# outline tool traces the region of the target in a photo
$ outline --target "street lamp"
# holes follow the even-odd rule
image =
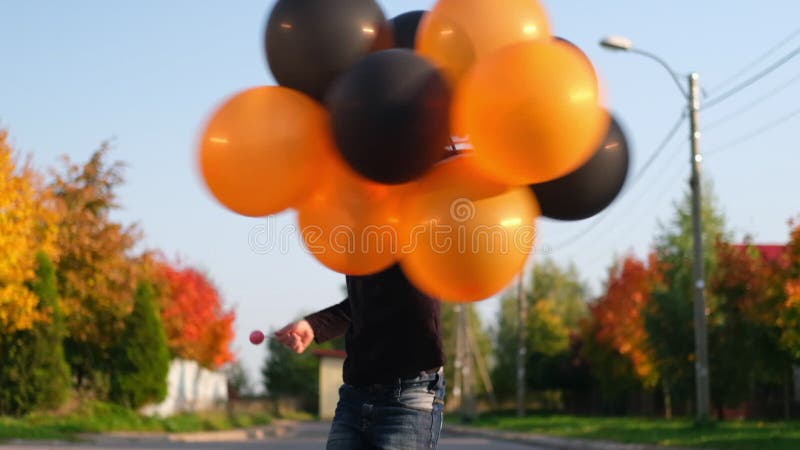
[[[702,223],[701,210],[701,171],[702,157],[699,147],[700,134],[698,121],[700,102],[699,74],[691,73],[688,77],[688,92],[681,83],[679,75],[661,58],[651,53],[635,48],[631,40],[620,36],[610,36],[600,42],[600,46],[617,51],[623,51],[640,54],[654,60],[667,70],[675,82],[687,102],[690,121],[691,166],[692,170],[690,184],[692,192],[693,255],[695,352],[695,366],[697,417],[698,421],[706,421],[710,416],[710,402],[706,311],[704,291],[705,287],[703,261]]]

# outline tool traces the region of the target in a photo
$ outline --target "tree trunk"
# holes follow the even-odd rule
[[[717,419],[721,421],[725,419],[724,408],[724,406],[722,402],[715,404],[716,413],[717,415]]]
[[[784,418],[789,421],[790,417],[790,404],[791,400],[790,395],[790,382],[793,380],[789,372],[786,372],[784,382]]]
[[[663,388],[664,404],[664,409],[665,419],[671,420],[673,416],[672,411],[672,400],[670,391],[669,386],[667,382],[662,383]]]

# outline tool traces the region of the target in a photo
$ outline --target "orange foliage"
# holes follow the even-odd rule
[[[598,326],[595,337],[598,342],[606,345],[630,359],[637,376],[646,384],[654,383],[657,379],[653,355],[648,345],[648,337],[644,320],[644,308],[651,298],[652,286],[655,276],[653,270],[645,263],[629,255],[623,262],[611,271],[606,292],[591,308],[591,313]]]
[[[29,329],[37,322],[47,319],[47,313],[37,308],[39,300],[26,284],[35,277],[36,257],[37,252],[43,251],[53,258],[56,252],[55,244],[57,215],[50,206],[50,198],[47,191],[42,188],[38,174],[26,165],[17,167],[13,152],[6,140],[8,134],[0,129],[0,256],[0,319],[0,334]]]
[[[782,345],[796,358],[800,358],[800,223],[789,223],[793,228],[791,232],[789,242],[785,248],[783,256],[784,260],[786,279],[784,286],[785,296],[785,301],[778,320],[778,324],[782,331],[781,338]]]
[[[235,319],[235,311],[223,309],[222,301],[217,290],[205,275],[190,267],[177,267],[165,262],[159,262],[157,271],[162,281],[162,316],[169,345],[175,355],[182,358],[194,360],[209,368],[217,368],[235,359],[229,348],[234,336],[233,324]]]
[[[118,162],[108,164],[105,157],[110,148],[104,144],[85,164],[75,164],[65,157],[62,170],[53,172],[52,189],[57,199],[61,214],[58,239],[61,254],[57,267],[61,294],[70,338],[78,342],[92,343],[105,349],[110,343],[109,335],[120,332],[124,326],[124,318],[132,311],[136,287],[142,275],[142,262],[131,254],[141,235],[136,226],[125,226],[110,219],[110,212],[117,207],[115,190],[123,183],[122,164]]]

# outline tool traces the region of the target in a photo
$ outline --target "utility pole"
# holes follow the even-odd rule
[[[481,378],[483,385],[486,390],[490,404],[494,408],[496,408],[497,404],[493,386],[486,362],[478,341],[475,335],[473,327],[468,323],[467,332],[467,336],[470,347],[472,350],[477,370]]]
[[[456,325],[455,329],[456,333],[456,353],[454,363],[454,382],[453,386],[454,406],[460,410],[462,409],[462,397],[463,375],[464,354],[463,343],[461,332],[461,317],[463,306],[458,305],[453,308],[456,315]]]
[[[654,60],[667,70],[688,103],[688,110],[690,121],[691,174],[690,184],[692,197],[693,256],[693,276],[692,280],[695,350],[696,418],[698,422],[704,422],[710,419],[710,379],[708,359],[707,324],[702,229],[702,213],[701,178],[702,156],[699,146],[701,135],[699,129],[700,94],[699,75],[695,72],[688,76],[688,93],[685,89],[678,75],[663,59],[652,53],[634,47],[631,40],[620,36],[611,36],[601,40],[600,45],[611,50],[628,52],[638,54]]]
[[[517,335],[518,339],[517,356],[517,417],[523,417],[526,413],[525,403],[526,393],[525,387],[526,377],[526,355],[527,351],[526,347],[527,335],[527,312],[528,308],[524,285],[525,270],[523,269],[519,276],[517,288],[517,300],[518,312]]]
[[[466,422],[470,422],[474,420],[476,415],[475,394],[473,389],[474,383],[472,372],[473,360],[474,356],[472,346],[468,337],[469,313],[468,306],[460,306],[460,319],[461,341],[463,346],[462,375],[462,421]]]
[[[699,146],[701,135],[698,122],[700,105],[700,95],[699,76],[696,72],[688,76],[689,86],[689,103],[691,158],[691,165],[692,169],[690,182],[692,194],[693,247],[694,251],[693,260],[694,317],[695,335],[695,366],[697,417],[698,421],[707,421],[710,417],[710,382],[708,356],[707,327],[702,229],[702,212],[701,179],[702,157]]]

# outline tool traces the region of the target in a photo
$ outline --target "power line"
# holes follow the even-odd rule
[[[636,227],[642,226],[644,218],[651,215],[643,211],[639,212],[638,207],[641,200],[650,197],[646,205],[649,207],[645,211],[653,209],[651,207],[660,205],[665,195],[675,190],[676,184],[675,180],[680,180],[679,186],[686,180],[678,176],[681,170],[685,168],[686,159],[680,159],[674,158],[668,161],[668,165],[661,168],[657,182],[652,183],[652,187],[658,185],[657,196],[653,197],[649,195],[654,190],[647,190],[639,191],[640,195],[627,205],[626,204],[624,210],[629,216],[632,211],[637,211],[635,217],[638,219],[628,222],[627,226],[614,228],[607,234],[604,233],[602,242],[607,244],[612,243],[611,247],[614,248],[618,247],[618,243],[630,236],[631,231]],[[595,240],[580,248],[580,254],[585,255],[590,253],[586,249],[593,249],[601,240]],[[661,182],[666,174],[666,184]],[[683,164],[673,164],[676,162],[683,162]]]
[[[626,191],[627,194],[642,178],[644,174],[650,167],[657,158],[667,147],[678,131],[686,118],[686,113],[683,112],[656,149],[648,160],[632,179],[630,184]],[[586,235],[610,214],[601,214],[594,219],[589,225],[579,232],[567,239],[563,240],[557,245],[552,248],[556,249],[562,249],[575,242],[582,237]]]
[[[650,206],[660,206],[664,200],[665,196],[670,193],[674,193],[676,186],[675,180],[679,180],[677,186],[686,185],[686,179],[679,176],[682,171],[686,169],[687,160],[682,159],[672,160],[680,163],[666,168],[661,172],[669,175],[666,179],[668,180],[667,185],[662,186],[660,190],[655,197],[650,198],[647,204]],[[637,214],[638,220],[629,222],[627,227],[619,228],[611,234],[611,238],[607,242],[613,243],[612,247],[617,247],[617,244],[620,240],[629,237],[634,228],[642,226],[645,214]],[[640,200],[647,197],[643,195],[636,200]]]
[[[642,177],[656,159],[662,153],[678,131],[686,119],[687,115],[686,112],[682,112],[680,116],[673,126],[659,145],[642,167],[637,173],[631,181],[630,187],[632,188]]]
[[[725,144],[710,150],[705,153],[708,155],[714,155],[744,143],[780,125],[794,117],[800,115],[800,109],[798,109],[773,121],[772,121],[761,127],[732,140]]]
[[[772,72],[786,63],[799,54],[800,54],[800,47],[797,47],[769,66],[757,74],[725,92],[707,101],[703,107],[704,110],[715,106],[753,84]]]
[[[715,128],[724,123],[738,116],[769,99],[776,95],[793,84],[800,80],[800,73],[778,87],[772,90],[755,100],[745,105],[739,109],[703,127],[706,131]]]
[[[773,46],[763,54],[745,66],[734,74],[710,89],[712,92],[722,88],[722,87],[727,85],[754,67],[762,62],[794,38],[800,34],[800,27],[792,32],[786,37]]]

